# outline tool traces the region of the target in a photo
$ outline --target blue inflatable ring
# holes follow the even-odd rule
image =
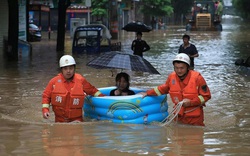
[[[141,124],[147,124],[156,121],[160,122],[164,120],[168,115],[168,108],[167,97],[166,95],[158,96],[148,96],[142,99],[142,95],[137,93],[145,91],[145,90],[137,88],[130,87],[130,89],[134,91],[137,95],[123,96],[109,96],[110,91],[116,87],[107,87],[105,88],[98,88],[102,93],[106,95],[105,97],[100,97],[86,96],[84,103],[84,117],[87,118],[101,120],[108,120],[117,123]]]

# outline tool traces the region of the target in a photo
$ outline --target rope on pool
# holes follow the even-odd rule
[[[182,101],[180,102],[179,102],[169,114],[160,124],[160,126],[163,126],[170,125],[170,124],[176,117],[181,109],[182,105],[183,105],[183,101]]]

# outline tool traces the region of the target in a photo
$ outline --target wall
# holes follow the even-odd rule
[[[3,46],[3,39],[5,35],[7,38],[8,34],[8,1],[6,0],[1,0],[0,3],[0,17],[1,21],[0,34],[0,48],[4,47]],[[2,50],[1,49],[0,54],[2,54]]]

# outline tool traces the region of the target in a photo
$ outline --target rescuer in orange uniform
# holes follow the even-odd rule
[[[168,77],[165,84],[163,84],[153,89],[141,93],[143,97],[151,95],[159,96],[160,95],[169,93],[173,103],[176,105],[182,101],[183,103],[182,107],[178,115],[178,121],[179,121],[185,124],[195,125],[200,126],[204,126],[204,116],[203,107],[207,101],[211,98],[211,94],[209,88],[206,83],[206,82],[202,76],[199,72],[193,70],[189,70],[190,63],[190,59],[188,55],[183,53],[181,53],[176,56],[174,60],[173,59],[174,71]]]
[[[55,114],[55,122],[62,122],[83,121],[82,113],[82,109],[84,100],[86,94],[94,96],[104,96],[100,91],[89,83],[82,75],[75,73],[76,63],[73,57],[69,55],[65,55],[60,58],[59,65],[61,69],[61,73],[56,76],[50,80],[42,95],[42,110],[43,118],[48,119],[50,115],[49,110],[50,103],[52,106],[52,108]]]

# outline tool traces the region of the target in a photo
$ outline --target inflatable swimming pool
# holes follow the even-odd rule
[[[87,118],[101,120],[109,120],[115,123],[126,123],[143,124],[147,124],[156,121],[160,122],[165,119],[168,115],[168,108],[167,97],[166,95],[158,96],[148,96],[143,99],[141,94],[126,96],[109,96],[110,91],[116,87],[107,87],[105,88],[98,88],[102,93],[106,95],[105,97],[98,97],[86,96],[83,109],[84,109],[84,117]],[[146,90],[130,87],[130,89],[137,93],[141,92]]]

